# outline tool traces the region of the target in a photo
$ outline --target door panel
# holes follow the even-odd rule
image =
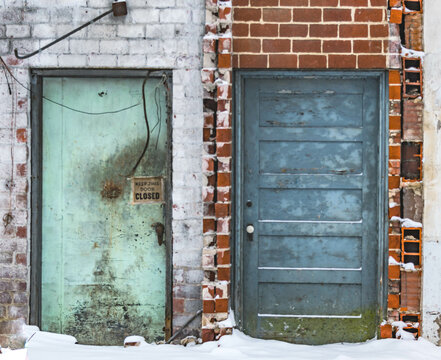
[[[243,277],[242,310],[244,330],[253,336],[313,344],[346,341],[362,341],[375,336],[378,307],[378,251],[381,228],[379,221],[379,163],[380,103],[379,99],[380,77],[357,75],[344,76],[323,73],[315,76],[244,76],[242,82],[241,127],[243,172],[240,203],[249,205],[241,207],[242,270]],[[245,225],[253,225],[255,230],[251,236],[245,233]]]
[[[131,184],[129,175],[144,147],[146,139],[146,126],[141,105],[122,112],[92,116],[67,109],[44,100],[43,104],[42,197],[42,271],[41,326],[44,330],[74,335],[80,343],[92,344],[121,345],[126,335],[141,334],[151,341],[164,338],[165,306],[165,266],[166,252],[165,245],[159,246],[152,223],[164,223],[164,206],[160,203],[135,205],[131,203]],[[43,95],[73,108],[96,112],[105,112],[139,103],[143,79],[81,78],[45,78],[43,82]],[[154,92],[159,79],[151,79],[146,83],[147,103],[151,134],[149,149],[136,170],[135,176],[160,176],[167,182],[167,136],[165,88],[161,84]]]

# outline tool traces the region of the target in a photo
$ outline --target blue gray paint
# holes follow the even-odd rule
[[[314,344],[344,341],[362,341],[375,336],[379,306],[378,250],[383,231],[380,187],[383,182],[379,159],[382,123],[381,76],[364,74],[340,74],[327,72],[308,75],[289,73],[284,76],[259,73],[241,76],[238,112],[241,124],[238,135],[242,169],[236,176],[240,183],[238,199],[241,222],[236,234],[240,235],[239,249],[241,264],[236,277],[241,283],[239,308],[244,331],[254,336]],[[246,224],[254,224],[255,230],[252,239],[244,233]],[[249,200],[253,206],[246,205]]]

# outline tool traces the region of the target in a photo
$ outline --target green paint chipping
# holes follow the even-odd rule
[[[261,334],[256,334],[260,338],[275,339],[300,344],[305,344],[316,345],[340,342],[362,342],[376,337],[377,317],[375,311],[363,311],[361,319],[348,318],[264,318],[260,319]]]
[[[156,222],[164,223],[164,209],[162,204],[131,205],[130,181],[127,177],[142,151],[147,137],[142,105],[121,113],[94,116],[77,113],[44,101],[43,106],[43,170],[42,265],[42,330],[74,335],[82,344],[121,345],[126,335],[141,334],[150,341],[163,339],[165,318],[165,245],[158,246],[155,230],[150,226]],[[43,86],[45,96],[73,107],[93,112],[100,112],[122,108],[140,101],[142,79],[62,78],[45,78]],[[152,132],[149,148],[134,176],[166,176],[167,150],[166,96],[164,86],[159,86],[159,110],[154,99],[154,89],[159,79],[150,79],[146,85],[148,116]]]

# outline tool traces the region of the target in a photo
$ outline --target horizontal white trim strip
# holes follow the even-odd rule
[[[265,317],[286,318],[340,318],[344,319],[345,318],[351,319],[362,318],[362,315],[348,316],[350,315],[291,315],[271,314],[260,314],[259,312],[258,316],[261,317]]]
[[[363,267],[357,268],[309,268],[289,267],[258,267],[259,270],[296,270],[305,271],[303,270],[310,271],[316,270],[321,271],[361,271]]]
[[[357,221],[324,221],[304,220],[258,220],[259,223],[323,223],[342,224],[353,224],[362,223],[362,219],[361,219]]]

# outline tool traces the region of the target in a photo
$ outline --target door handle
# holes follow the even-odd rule
[[[157,222],[157,223],[152,224],[151,227],[154,228],[157,236],[158,245],[160,246],[164,243],[163,239],[165,227],[164,226],[162,223]]]
[[[248,224],[246,227],[247,237],[248,241],[253,241],[253,236],[254,230],[255,230],[253,225],[252,224]]]

